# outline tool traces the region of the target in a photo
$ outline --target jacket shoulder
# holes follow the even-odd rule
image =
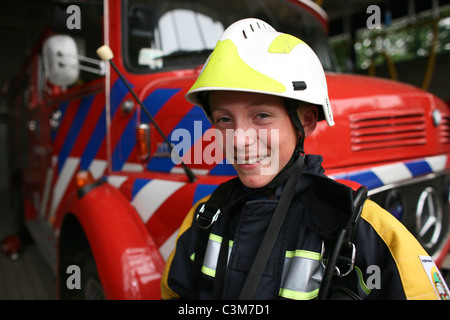
[[[194,215],[196,211],[198,206],[202,203],[207,201],[210,197],[210,194],[195,203],[186,216],[179,229],[176,239],[176,243],[175,247],[172,252],[167,259],[165,267],[162,275],[161,282],[161,295],[163,300],[174,299],[180,298],[179,294],[172,290],[169,284],[169,273],[171,269],[173,260],[175,255],[177,251],[177,246],[179,238],[184,234],[191,228],[194,219]]]
[[[429,256],[417,240],[406,228],[400,221],[384,209],[374,202],[368,199],[365,203],[362,211],[361,218],[368,223],[387,246],[397,267],[404,290],[407,299],[436,299],[437,297],[423,266],[421,260],[421,256]]]

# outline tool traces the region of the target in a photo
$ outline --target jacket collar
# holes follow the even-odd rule
[[[337,231],[345,227],[352,215],[353,209],[353,190],[347,186],[337,182],[323,175],[305,173],[302,178],[302,189],[304,193],[301,198],[303,199],[305,208],[305,216],[306,222],[309,228],[319,234],[321,237],[326,238]]]
[[[269,193],[273,194],[275,191],[275,198],[278,199],[283,191],[285,183],[291,174],[298,174],[299,169],[303,168],[303,174],[296,187],[296,193],[295,198],[300,199],[304,207],[305,219],[307,226],[322,237],[326,238],[345,226],[351,217],[353,209],[353,191],[352,189],[325,176],[323,167],[321,166],[323,159],[321,155],[306,155],[304,158],[300,156],[285,167],[269,185],[259,189],[250,189],[240,184],[244,189],[242,195],[228,205],[233,205],[239,202],[259,198],[262,196],[266,197]]]

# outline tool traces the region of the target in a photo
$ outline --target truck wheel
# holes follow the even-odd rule
[[[105,296],[98,274],[94,259],[92,255],[89,255],[84,262],[81,267],[81,300],[105,300]]]

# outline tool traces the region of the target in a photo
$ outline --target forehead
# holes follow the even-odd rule
[[[210,106],[212,111],[222,108],[237,106],[244,107],[262,107],[267,106],[280,107],[284,109],[284,99],[281,97],[259,93],[246,92],[234,91],[211,91],[209,99]]]

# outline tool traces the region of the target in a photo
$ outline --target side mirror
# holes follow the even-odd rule
[[[47,38],[43,46],[43,57],[45,72],[50,82],[55,85],[60,86],[69,86],[75,83],[79,77],[79,63],[77,57],[77,46],[74,39],[72,37],[65,35],[55,35]]]

